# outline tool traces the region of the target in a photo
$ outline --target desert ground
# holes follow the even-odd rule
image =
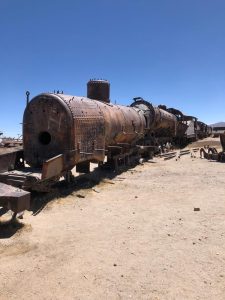
[[[82,178],[78,186],[68,187],[62,186],[52,194],[39,199],[40,195],[34,195],[36,206],[33,210],[25,212],[20,224],[0,228],[0,299],[153,299],[225,299],[225,199],[224,194],[225,164],[200,159],[198,152],[195,158],[188,155],[166,161],[159,157],[118,174],[111,174],[97,183],[97,172]],[[211,143],[209,139],[200,143],[206,144]],[[220,143],[214,139],[216,146]],[[191,146],[201,145],[197,143]]]

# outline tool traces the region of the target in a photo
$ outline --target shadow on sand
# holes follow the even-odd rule
[[[14,219],[14,220],[10,222],[11,221],[0,221],[0,239],[7,239],[12,237],[16,232],[24,227],[24,224],[19,222],[17,219]],[[0,210],[1,215],[2,214],[2,210]]]
[[[57,199],[66,197],[72,193],[86,190],[91,189],[106,179],[111,180],[122,173],[128,170],[132,171],[132,169],[138,164],[131,166],[124,166],[120,167],[118,171],[113,170],[104,165],[104,168],[100,167],[95,168],[93,171],[87,174],[82,174],[78,176],[73,178],[72,182],[68,183],[64,180],[58,182],[53,186],[51,191],[47,193],[32,192],[31,199],[31,206],[29,211],[31,211],[33,216],[38,215],[45,207],[48,203]],[[25,225],[21,223],[16,219],[11,222],[0,222],[0,239],[10,238],[12,236]],[[8,211],[0,208],[0,218]],[[156,163],[151,161],[147,161],[150,163]]]
[[[48,203],[57,199],[58,198],[63,198],[75,192],[83,191],[91,189],[106,179],[111,180],[122,173],[132,168],[130,167],[122,167],[117,171],[113,171],[109,169],[105,168],[96,168],[91,172],[87,174],[82,174],[78,176],[73,178],[72,182],[68,183],[64,180],[58,182],[52,187],[52,191],[47,193],[32,193],[32,198],[30,211],[32,211],[34,216],[40,213]]]

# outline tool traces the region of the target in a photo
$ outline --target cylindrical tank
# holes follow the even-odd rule
[[[134,98],[135,101],[130,105],[140,111],[140,109],[143,113],[146,121],[146,130],[152,131],[157,136],[176,136],[177,130],[177,118],[174,114],[170,113],[165,110],[158,107],[153,107],[153,105],[140,97]]]
[[[166,129],[170,129],[175,131],[176,126],[177,122],[177,120],[176,116],[170,113],[165,110],[161,109],[157,107],[154,107],[155,113],[155,118],[154,123],[153,125],[155,129],[162,129],[162,128]]]
[[[72,167],[79,162],[91,160],[103,161],[105,157],[105,151],[107,147],[116,145],[119,143],[125,143],[132,144],[143,136],[145,127],[145,119],[143,113],[131,107],[119,106],[106,103],[86,98],[79,97],[61,94],[53,94],[45,93],[37,96],[30,101],[24,112],[23,125],[23,133],[24,153],[26,162],[31,166],[42,166],[44,161],[60,154],[68,155],[69,165]]]
[[[88,81],[87,86],[87,97],[91,99],[97,100],[108,103],[110,102],[110,83],[106,80],[94,80],[96,79]]]
[[[130,106],[136,109],[137,111],[142,112],[145,118],[146,125],[146,129],[150,129],[154,126],[153,125],[155,118],[155,111],[153,105],[147,101],[140,97],[136,97],[135,99],[134,97],[134,101]]]

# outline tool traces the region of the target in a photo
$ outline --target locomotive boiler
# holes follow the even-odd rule
[[[125,148],[122,146],[132,145],[143,136],[146,126],[145,118],[142,111],[135,108],[111,104],[108,97],[110,85],[107,81],[95,81],[88,82],[88,96],[96,99],[59,94],[45,93],[37,96],[30,101],[25,110],[23,120],[24,156],[27,163],[33,167],[42,167],[47,168],[45,162],[51,159],[55,158],[62,161],[60,169],[60,172],[70,170],[77,164],[78,172],[83,170],[89,170],[89,162],[103,162],[106,155],[109,157],[114,153],[118,153],[118,149]]]
[[[152,104],[140,97],[136,97],[130,106],[140,111],[144,114],[145,120],[145,135],[143,140],[144,144],[155,146],[155,145],[162,144],[169,141],[171,142],[176,136],[179,123],[178,118],[173,114],[168,112],[165,108],[163,109],[159,107],[154,107]]]
[[[106,156],[109,163],[117,165],[119,160],[125,159],[129,161],[129,157],[142,155],[149,156],[155,146],[163,142],[170,141],[177,136],[177,132],[179,127],[179,120],[175,115],[159,107],[153,107],[153,105],[139,97],[134,99],[134,101],[129,107],[125,106],[111,104],[109,99],[110,91],[110,85],[108,81],[104,80],[90,80],[87,85],[87,94],[89,98],[66,95],[62,93],[46,93],[38,95],[30,101],[25,110],[23,119],[24,155],[27,164],[36,168],[42,168],[42,178],[48,178],[55,174],[59,175],[70,170],[76,165],[77,172],[89,172],[90,162],[96,162],[103,163]]]

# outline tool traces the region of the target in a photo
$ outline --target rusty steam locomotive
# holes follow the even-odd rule
[[[77,172],[84,173],[89,172],[91,162],[102,164],[107,157],[107,163],[116,169],[121,161],[128,164],[133,160],[141,157],[148,158],[162,145],[167,142],[182,144],[190,138],[196,137],[198,126],[197,119],[191,116],[185,116],[178,110],[172,108],[168,109],[164,106],[155,107],[138,96],[130,106],[113,105],[110,101],[110,83],[105,80],[89,80],[87,87],[87,98],[67,95],[60,93],[44,93],[35,97],[28,103],[24,113],[23,122],[23,151],[17,151],[9,165],[5,164],[3,169],[0,168],[0,182],[5,185],[2,189],[6,190],[7,185],[18,187],[26,191],[48,191],[48,187],[57,181],[63,176],[69,181],[71,174],[71,170],[76,166]],[[14,198],[6,193],[5,197],[0,204],[2,203],[16,212],[26,209],[29,201],[29,192],[24,192],[22,196],[14,194]],[[202,123],[204,128],[204,136],[208,134],[207,124]],[[191,123],[194,131],[188,135],[188,128]],[[28,166],[25,168],[24,160]]]

